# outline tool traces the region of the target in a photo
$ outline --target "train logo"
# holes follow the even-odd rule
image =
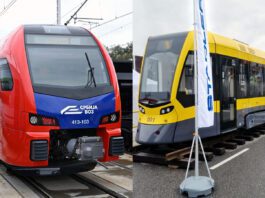
[[[82,114],[83,112],[78,109],[77,106],[69,106],[65,107],[65,108],[61,110],[61,114],[69,115],[78,114]]]
[[[70,105],[72,106],[68,106],[61,110],[61,114],[64,115],[70,115],[87,114],[94,114],[96,109],[97,110],[98,110],[98,106],[96,105],[80,105],[79,107],[76,105]]]

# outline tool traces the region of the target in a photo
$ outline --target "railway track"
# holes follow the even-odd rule
[[[13,187],[20,197],[31,198],[39,197],[43,198],[62,197],[77,197],[110,198],[114,197],[121,198],[128,198],[132,197],[132,187],[125,188],[115,183],[115,181],[111,181],[110,177],[105,178],[98,174],[97,170],[94,172],[86,172],[65,176],[34,177],[25,177],[13,174],[13,173],[6,170],[3,165],[0,169],[0,173],[3,178]],[[113,170],[118,171],[124,171],[128,172],[123,177],[129,177],[127,180],[129,180],[132,178],[127,175],[132,175],[132,170],[124,165],[120,165],[118,161],[117,163],[105,164],[109,168],[104,170],[105,174],[111,175]]]
[[[141,145],[134,148],[133,161],[139,163],[143,162],[144,163],[149,163],[161,165],[165,165],[171,168],[187,168],[188,159],[190,152],[190,148],[191,142],[187,142],[178,145],[174,147],[175,146],[151,146],[153,147],[147,146],[143,146]],[[230,150],[234,150],[239,146],[246,144],[246,143],[254,140],[265,134],[265,126],[261,126],[248,131],[244,130],[236,131],[219,136],[211,138],[204,139],[203,142],[206,154],[207,161],[211,161],[215,156],[223,155]],[[192,159],[191,168],[193,168],[194,164],[194,159]],[[202,154],[200,154],[200,160],[204,160]]]
[[[73,178],[78,181],[88,186],[92,185],[108,194],[112,196],[112,197],[119,198],[127,198],[130,193],[126,191],[122,193],[116,191],[111,188],[109,188],[105,185],[101,183],[90,178],[88,178],[84,176],[79,174],[74,174],[76,175],[72,175]]]
[[[49,193],[45,187],[40,184],[34,180],[35,179],[29,177],[25,177],[17,176],[18,178],[26,184],[27,184],[27,186],[31,188],[38,197],[47,198],[52,198],[53,196],[49,194]],[[23,195],[22,193],[22,197],[24,197]]]
[[[124,154],[126,155],[122,155],[124,156],[122,157],[117,161],[110,161],[105,163],[105,164],[109,164],[108,165],[116,167],[130,171],[133,171],[132,156],[133,155],[128,154]]]
[[[121,168],[125,169],[129,171],[133,171],[133,167],[131,164],[130,166],[122,164],[123,163],[113,162],[108,162],[108,164],[115,166],[117,166]]]

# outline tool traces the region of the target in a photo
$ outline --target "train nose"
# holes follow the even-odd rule
[[[136,141],[141,144],[168,144],[173,143],[174,135],[176,127],[176,123],[161,125],[150,125],[139,123],[138,125],[136,137]]]
[[[99,126],[102,116],[109,115],[115,112],[115,98],[114,91],[106,94],[97,96],[92,98],[89,98],[81,100],[75,100],[73,99],[47,95],[43,94],[39,94],[35,93],[35,100],[36,104],[37,114],[48,117],[56,118],[61,129],[91,128],[96,128]]]

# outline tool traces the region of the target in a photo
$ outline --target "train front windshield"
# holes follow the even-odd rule
[[[39,35],[29,34],[25,36],[30,73],[33,86],[72,88],[86,88],[84,87],[92,88],[106,85],[110,85],[109,77],[105,62],[97,45],[93,38],[90,36],[76,36],[54,35]]]
[[[141,84],[140,89],[140,97],[139,102],[142,104],[155,105],[167,103],[170,101],[171,91],[172,85],[174,78],[176,67],[179,57],[186,35],[178,35],[174,34],[161,37],[157,37],[149,39],[148,41],[142,72]]]

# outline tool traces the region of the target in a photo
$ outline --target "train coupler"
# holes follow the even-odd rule
[[[67,144],[67,149],[70,154],[76,158],[81,161],[93,160],[97,160],[98,159],[103,158],[104,154],[104,150],[102,138],[100,137],[92,137],[85,136],[75,139],[71,139]]]

